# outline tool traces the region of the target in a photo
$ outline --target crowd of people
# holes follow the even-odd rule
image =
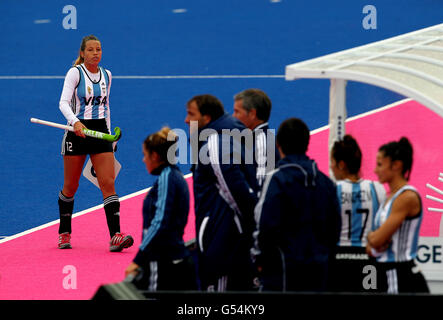
[[[233,101],[234,115],[228,114],[218,97],[207,94],[194,96],[186,104],[185,123],[189,125],[191,136],[200,134],[195,152],[198,156],[192,167],[196,239],[194,252],[184,245],[183,239],[190,203],[188,186],[174,161],[174,150],[178,137],[168,126],[149,135],[142,144],[143,160],[149,173],[158,177],[143,203],[143,237],[136,255],[126,270],[126,276],[141,290],[262,291],[347,292],[429,292],[426,281],[414,261],[423,211],[420,195],[409,183],[413,160],[413,148],[406,136],[381,146],[377,154],[375,171],[379,182],[363,179],[360,174],[362,152],[355,138],[349,135],[336,142],[330,152],[331,167],[334,177],[330,178],[319,170],[315,161],[307,156],[311,132],[300,118],[289,118],[281,123],[275,136],[268,133],[272,104],[266,93],[258,89],[247,89],[235,95]],[[120,233],[118,197],[115,193],[112,169],[113,145],[105,142],[100,146],[82,135],[82,127],[106,125],[110,129],[108,96],[111,80],[110,72],[98,66],[101,56],[100,42],[95,38],[84,38],[79,56],[84,58],[68,71],[59,108],[76,130],[64,139],[65,185],[59,195],[60,212],[59,249],[70,248],[70,219],[80,171],[87,154],[91,155],[102,191],[111,239],[110,251],[120,251],[134,244],[131,236]],[[244,135],[236,136],[226,132],[250,132],[250,139]],[[376,275],[369,275],[367,270],[373,270]],[[387,193],[382,184],[388,184]]]

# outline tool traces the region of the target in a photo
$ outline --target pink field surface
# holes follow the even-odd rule
[[[132,235],[135,241],[133,246],[118,253],[109,253],[109,234],[106,223],[104,209],[100,208],[83,215],[76,217],[72,220],[72,237],[71,242],[73,249],[61,250],[57,248],[58,236],[58,224],[53,225],[0,244],[0,255],[1,259],[0,274],[0,300],[82,300],[92,298],[100,285],[119,282],[124,279],[124,271],[131,262],[137,252],[141,240],[142,228],[142,205],[146,193],[141,194],[121,201],[121,231]],[[189,222],[185,230],[184,242],[195,238],[193,202],[190,209]],[[76,273],[76,289],[72,288],[73,283],[73,267]],[[187,179],[192,199],[192,179]]]
[[[133,235],[135,241],[134,246],[120,253],[109,253],[109,239],[104,210],[100,208],[73,218],[72,250],[57,250],[58,223],[7,241],[0,242],[0,300],[79,300],[92,298],[100,285],[121,282],[124,277],[124,271],[135,255],[141,240],[142,224],[142,203],[146,193],[121,200],[121,221],[122,231]],[[441,149],[443,138],[440,133],[443,126],[443,119],[414,101],[409,101],[357,119],[350,119],[346,125],[346,131],[356,137],[363,151],[364,158],[362,172],[364,178],[375,179],[374,171],[376,151],[381,144],[406,136],[413,142],[415,159],[410,183],[417,187],[422,196],[425,209],[429,207],[443,207],[443,205],[424,198],[426,194],[437,196],[433,191],[425,187],[428,182],[437,187],[443,189],[440,183],[437,179],[443,163],[443,154]],[[315,159],[323,172],[328,173],[327,141],[329,131],[325,129],[312,134],[308,155]],[[441,214],[424,210],[424,215],[421,236],[438,236]],[[192,240],[195,234],[192,202],[188,225],[185,231],[184,241]],[[192,200],[192,177],[188,179]]]

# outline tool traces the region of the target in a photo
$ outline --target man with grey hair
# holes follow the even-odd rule
[[[259,89],[250,88],[238,93],[234,97],[234,111],[233,116],[238,119],[249,129],[253,132],[253,157],[256,170],[256,176],[259,186],[261,187],[267,172],[273,170],[279,158],[278,150],[275,146],[275,135],[273,130],[269,130],[268,119],[269,121],[272,106],[272,102],[266,93]]]

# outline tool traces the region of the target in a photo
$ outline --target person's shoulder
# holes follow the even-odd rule
[[[65,77],[65,81],[70,82],[74,83],[72,84],[78,83],[78,82],[80,78],[80,73],[79,69],[76,66],[72,66],[67,72]]]
[[[397,200],[398,200],[406,204],[407,205],[411,205],[416,204],[420,202],[420,196],[416,190],[414,189],[406,189],[397,196]]]
[[[319,170],[317,173],[317,181],[318,181],[320,186],[324,188],[329,189],[335,191],[337,188],[337,183],[333,181],[330,177],[323,172]]]
[[[327,175],[322,171],[317,169],[316,173],[317,177],[323,179],[329,183],[331,183],[331,184],[335,185],[335,182]],[[342,180],[341,180],[339,181],[344,181]]]
[[[105,71],[110,79],[112,78],[112,74],[110,70],[104,67],[100,67],[104,70],[104,73]]]
[[[175,165],[168,165],[164,170],[167,175],[172,179],[179,181],[186,181],[185,177],[179,168]]]
[[[170,164],[165,169],[169,168],[169,175],[176,177],[183,178],[183,175],[181,171],[176,165]]]
[[[262,188],[263,192],[268,192],[268,190],[273,190],[274,193],[277,190],[281,190],[283,185],[284,187],[288,178],[288,176],[279,168],[275,168],[275,169],[267,173],[266,174],[263,184]]]
[[[79,76],[79,71],[78,66],[74,65],[75,66],[71,66],[68,70],[66,74],[66,76]]]
[[[284,172],[284,169],[286,168],[277,167],[276,168],[272,170],[267,173],[266,172],[266,176],[275,177],[284,177],[288,175]]]
[[[176,180],[176,178],[173,173],[170,166],[167,166],[161,169],[154,169],[157,170],[162,170],[158,172],[157,171],[158,177],[156,181],[156,182],[161,185],[167,185],[169,189],[169,187],[174,184],[170,181],[172,180]],[[167,191],[163,188],[162,189],[163,191]]]
[[[406,189],[397,196],[394,201],[392,205],[392,210],[396,212],[401,213],[406,218],[413,218],[420,215],[421,209],[421,200],[419,195],[416,190]]]
[[[268,122],[263,122],[265,123],[262,123],[255,127],[252,131],[257,134],[262,133],[269,133],[266,131],[270,130]]]
[[[298,185],[301,181],[305,181],[304,173],[300,170],[298,166],[291,163],[286,163],[279,166],[273,170],[267,173],[267,177],[275,184],[283,186],[289,186],[289,185],[293,186]]]
[[[188,183],[185,177],[180,170],[176,165],[169,165],[164,171],[167,169],[167,177],[169,186],[174,188],[175,190],[179,190],[183,192],[189,193],[189,188]]]

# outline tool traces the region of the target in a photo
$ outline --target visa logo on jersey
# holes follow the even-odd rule
[[[102,105],[106,105],[107,103],[107,96],[101,97],[103,96],[97,96],[95,97],[89,97],[87,100],[86,97],[84,97],[82,98],[84,105],[88,106],[91,105],[97,106]]]

